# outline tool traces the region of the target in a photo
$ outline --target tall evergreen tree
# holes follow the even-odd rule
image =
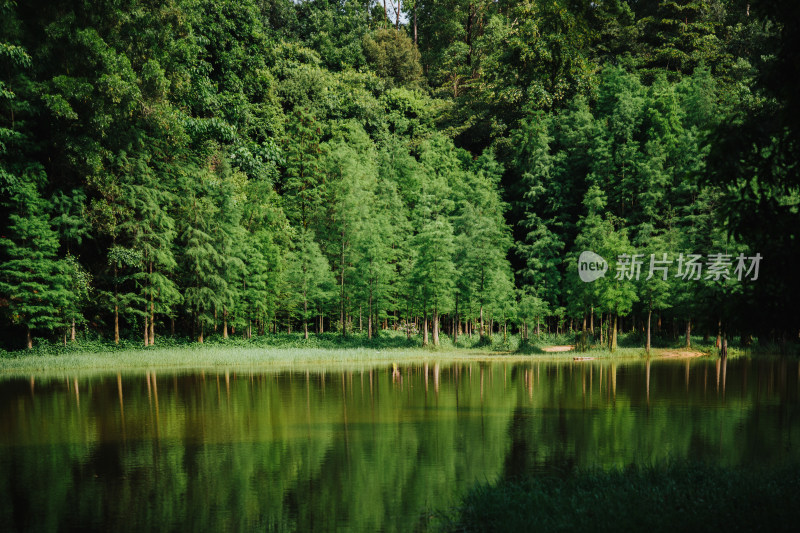
[[[335,293],[335,282],[327,260],[322,254],[318,245],[314,239],[313,233],[309,230],[300,229],[296,239],[294,249],[288,256],[286,277],[293,293],[291,299],[301,307],[300,312],[305,339],[309,338],[308,322],[316,313],[315,311],[325,304]]]
[[[439,346],[439,320],[441,315],[449,310],[452,304],[455,269],[452,258],[454,248],[452,226],[444,217],[438,216],[426,221],[414,239],[414,246],[417,252],[412,274],[417,301],[424,315],[423,321],[424,333],[423,345],[428,345],[428,319],[431,318],[432,328],[432,343]]]
[[[3,259],[0,269],[0,293],[8,303],[8,314],[12,323],[22,326],[25,331],[25,346],[31,349],[33,332],[37,330],[51,332],[57,328],[66,326],[64,313],[78,295],[69,291],[67,275],[67,265],[57,259],[58,237],[52,226],[48,203],[42,199],[34,183],[34,176],[26,175],[13,189],[5,206],[9,211],[9,224],[0,240]]]

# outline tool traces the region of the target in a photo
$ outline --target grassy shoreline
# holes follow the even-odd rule
[[[497,334],[493,339],[473,337],[460,337],[458,346],[454,346],[448,337],[443,337],[443,345],[436,347],[423,347],[419,338],[406,339],[405,335],[395,334],[369,339],[362,335],[354,335],[344,338],[334,333],[314,336],[307,340],[296,334],[271,335],[245,340],[238,338],[224,339],[212,337],[203,345],[184,339],[162,338],[155,346],[144,347],[136,341],[124,341],[119,345],[103,341],[87,342],[64,345],[42,343],[30,351],[0,352],[0,377],[58,372],[100,373],[157,369],[175,370],[220,368],[245,369],[287,369],[326,366],[356,366],[439,361],[492,361],[571,360],[576,357],[604,360],[634,360],[648,357],[643,347],[635,345],[634,339],[626,339],[614,353],[603,347],[593,347],[583,352],[572,351],[550,352],[546,348],[556,345],[568,345],[572,339],[565,335],[549,335],[521,345],[518,337],[503,338]],[[713,346],[702,346],[688,351],[676,346],[662,346],[651,349],[651,358],[717,356]],[[733,348],[730,353],[732,357],[749,354],[745,350]]]
[[[81,371],[97,372],[151,370],[224,369],[258,369],[262,370],[333,366],[340,367],[420,362],[444,359],[449,361],[462,360],[486,360],[501,357],[505,360],[528,360],[529,356],[505,356],[469,350],[450,350],[434,351],[420,348],[379,350],[366,348],[358,349],[347,348],[337,349],[311,348],[252,348],[213,346],[185,347],[174,348],[145,348],[102,353],[92,352],[78,352],[60,355],[23,355],[11,358],[0,358],[0,377],[36,373],[51,373]]]

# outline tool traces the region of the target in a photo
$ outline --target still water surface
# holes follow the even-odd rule
[[[448,508],[474,483],[521,475],[561,473],[576,467],[616,467],[685,458],[764,469],[800,462],[800,367],[797,360],[729,360],[695,359],[623,362],[433,363],[331,371],[266,372],[225,369],[175,373],[157,372],[89,377],[0,378],[0,523],[12,530],[58,530],[88,527],[106,530],[331,530],[404,531],[426,529],[432,510]]]

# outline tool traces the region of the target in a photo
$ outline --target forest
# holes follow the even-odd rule
[[[689,343],[693,332],[751,343],[797,342],[800,287],[800,180],[798,168],[800,9],[795,2],[750,2],[743,0],[114,0],[0,0],[0,343],[6,350],[30,348],[39,342],[134,339],[148,347],[167,337],[193,339],[332,332],[376,337],[391,329],[433,345],[458,337],[591,331],[597,341],[615,346],[618,331],[648,332]],[[596,267],[604,274],[587,283],[583,269]],[[578,260],[587,250],[595,264]]]

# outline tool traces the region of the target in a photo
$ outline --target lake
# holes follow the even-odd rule
[[[12,530],[49,531],[82,527],[119,531],[159,529],[215,530],[328,530],[413,531],[430,527],[432,511],[446,509],[475,483],[525,475],[560,475],[574,468],[607,468],[691,458],[721,465],[771,468],[800,462],[800,364],[794,359],[733,359],[726,362],[701,358],[684,360],[622,361],[447,362],[338,369],[270,372],[229,368],[189,372],[148,371],[94,376],[64,375],[0,378],[0,523]]]

